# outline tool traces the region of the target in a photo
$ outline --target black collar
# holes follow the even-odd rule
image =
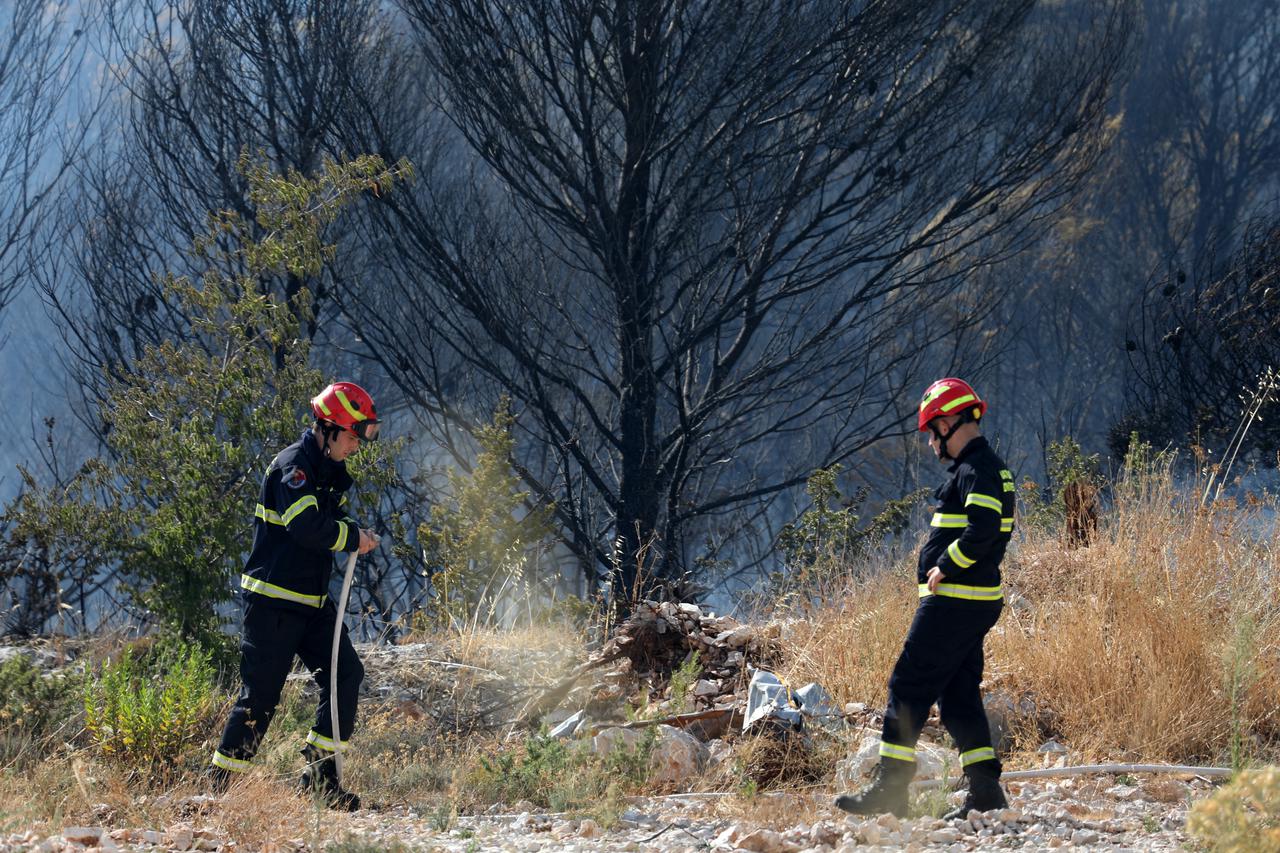
[[[979,435],[969,441],[955,457],[953,462],[948,469],[949,472],[954,472],[964,459],[971,454],[989,446],[987,441],[984,436]]]
[[[319,481],[326,484],[332,483],[344,489],[349,483],[349,475],[346,469],[345,461],[335,461],[324,454],[317,437],[311,428],[307,428],[302,434],[301,443],[302,449]]]

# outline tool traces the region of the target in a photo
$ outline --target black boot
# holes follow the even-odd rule
[[[360,807],[360,797],[342,788],[339,782],[336,763],[332,754],[322,752],[309,744],[302,752],[308,762],[301,779],[302,792],[314,798],[322,798],[330,809],[342,811],[357,811]]]
[[[947,820],[966,817],[971,810],[984,812],[1008,807],[1008,802],[999,783],[1001,768],[1000,762],[988,760],[973,764],[965,770],[969,785],[963,805],[943,816]]]
[[[232,780],[232,773],[225,768],[215,765],[211,765],[206,772],[206,777],[209,789],[211,794],[216,796],[224,794],[229,787]]]
[[[872,782],[857,794],[843,794],[836,798],[834,806],[848,813],[858,815],[873,815],[891,813],[898,817],[906,817],[909,811],[908,798],[908,787],[917,766],[914,761],[902,761],[895,759],[883,759],[872,771]]]

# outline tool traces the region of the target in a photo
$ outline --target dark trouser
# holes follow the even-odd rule
[[[933,595],[922,599],[889,682],[889,698],[883,726],[881,758],[914,762],[915,745],[932,705],[938,701],[942,722],[957,744],[965,770],[982,761],[996,761],[980,690],[983,668],[983,640],[995,624],[1003,607],[999,603],[975,602]]]
[[[214,765],[233,772],[245,771],[269,726],[296,654],[310,671],[321,692],[315,724],[306,742],[329,753],[335,750],[331,721],[330,664],[336,609],[332,601],[310,612],[274,604],[268,599],[249,594],[246,604],[241,646],[241,674],[243,686],[213,758]],[[339,645],[337,696],[340,736],[345,745],[354,727],[359,687],[363,679],[364,668],[355,652],[344,625]]]

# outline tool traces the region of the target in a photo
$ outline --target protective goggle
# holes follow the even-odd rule
[[[357,422],[350,427],[350,431],[356,434],[359,439],[368,442],[376,441],[380,428],[380,422],[376,420],[365,420]]]

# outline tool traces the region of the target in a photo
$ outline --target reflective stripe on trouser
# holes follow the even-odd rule
[[[241,773],[246,772],[250,767],[249,761],[232,758],[219,750],[215,750],[211,763],[215,766],[236,773]]]
[[[943,724],[954,739],[966,765],[995,758],[980,690],[983,667],[983,640],[1002,610],[1000,603],[967,601],[936,596],[930,596],[921,600],[902,650],[889,681],[889,697],[883,725],[881,756],[885,755],[885,745],[913,751],[933,703],[938,702]]]
[[[283,686],[297,655],[310,671],[319,689],[320,697],[313,732],[331,743],[333,736],[330,713],[330,682],[328,671],[336,609],[331,601],[313,612],[277,605],[270,601],[250,596],[247,600],[241,644],[241,675],[243,687],[232,710],[215,757],[220,754],[225,760],[246,762],[253,757],[274,716]],[[337,700],[342,740],[349,739],[355,723],[359,687],[364,675],[364,670],[344,627],[339,647]]]
[[[308,734],[305,742],[327,752],[333,752],[337,751],[337,746],[333,739],[312,729]],[[348,746],[349,742],[344,740],[341,744],[344,751]]]
[[[915,747],[903,746],[882,741],[879,752],[880,758],[889,758],[912,762],[915,762]]]

